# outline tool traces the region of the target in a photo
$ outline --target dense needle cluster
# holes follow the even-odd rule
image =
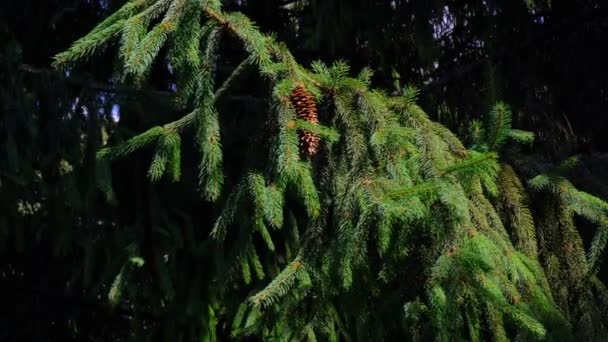
[[[305,121],[315,124],[319,123],[317,112],[317,108],[313,97],[303,85],[298,85],[291,93],[290,97],[298,118]],[[318,136],[312,132],[306,131],[305,130],[299,133],[299,144],[301,152],[306,155],[311,156],[316,154],[318,150],[320,140]]]

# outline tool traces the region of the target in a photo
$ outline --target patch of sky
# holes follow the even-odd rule
[[[433,32],[433,37],[437,40],[443,39],[447,37],[454,29],[456,24],[456,19],[454,15],[450,10],[448,6],[444,6],[443,10],[440,12],[436,18],[432,20]]]
[[[120,120],[120,105],[118,104],[114,104],[112,107],[111,112],[111,116],[114,122],[119,122]]]

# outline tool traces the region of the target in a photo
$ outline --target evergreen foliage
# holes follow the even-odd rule
[[[87,244],[89,263],[83,272],[98,291],[103,292],[112,308],[130,310],[133,339],[169,339],[215,341],[225,337],[286,341],[297,340],[359,341],[400,339],[452,341],[457,340],[599,340],[606,335],[606,314],[594,298],[608,299],[608,293],[596,273],[608,239],[608,203],[576,188],[562,175],[569,163],[524,181],[516,171],[517,145],[532,143],[534,134],[511,128],[512,110],[499,101],[482,120],[471,123],[468,148],[449,129],[431,120],[417,103],[417,90],[410,87],[393,96],[371,87],[372,71],[364,69],[354,78],[345,61],[328,65],[317,61],[308,69],[297,62],[288,48],[273,36],[263,34],[244,14],[223,11],[218,0],[141,0],[128,2],[68,49],[56,56],[54,66],[66,70],[109,43],[117,41],[120,66],[117,79],[142,85],[154,71],[155,63],[169,63],[176,76],[176,105],[186,114],[177,120],[155,126],[120,143],[110,142],[95,154],[95,186],[104,196],[109,211],[120,207],[112,181],[117,165],[125,158],[145,159],[148,181],[145,214],[98,238],[112,240],[109,250]],[[219,101],[233,86],[245,68],[253,69],[264,82],[265,108],[254,112],[256,125],[238,131]],[[164,210],[162,190],[179,186],[196,188],[199,195],[190,211],[205,206],[213,218],[194,223],[181,212]],[[304,87],[319,105],[319,124],[299,119],[290,96],[296,87]],[[247,57],[218,87],[222,43],[239,43]],[[581,216],[598,228],[587,253],[573,215]],[[298,143],[301,132],[309,132],[320,138],[319,153],[313,156],[302,154]],[[256,144],[252,149],[229,143],[237,135],[249,135]],[[530,207],[530,195],[545,198],[541,211]],[[226,159],[247,158],[246,167],[232,167]],[[104,262],[108,274],[94,274]]]

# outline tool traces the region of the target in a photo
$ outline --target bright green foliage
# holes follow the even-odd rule
[[[517,249],[528,256],[533,257],[538,254],[536,231],[533,218],[532,213],[529,207],[529,200],[522,183],[515,172],[512,167],[507,164],[502,164],[499,175],[498,180],[500,192],[497,207],[509,231],[513,241]]]
[[[70,50],[57,55],[53,66],[61,68],[67,67],[77,61],[90,56],[99,48],[116,35],[124,28],[129,31],[133,31],[133,25],[127,25],[127,20],[139,11],[151,1],[146,0],[141,0],[128,3],[119,10],[99,24],[85,37],[79,40],[73,44]],[[130,37],[134,39],[137,37]],[[129,36],[133,36],[131,33]]]
[[[119,52],[126,71],[136,77],[145,76],[165,44],[169,46],[169,60],[177,75],[179,101],[191,111],[183,118],[140,134],[119,145],[102,149],[97,157],[107,177],[108,163],[156,143],[148,174],[153,182],[167,174],[172,181],[180,180],[181,131],[192,125],[199,164],[197,181],[204,200],[217,207],[217,216],[205,223],[205,236],[196,247],[192,226],[182,236],[169,217],[161,217],[157,232],[173,238],[149,253],[147,263],[155,276],[153,284],[135,281],[122,267],[109,290],[111,303],[127,303],[122,288],[144,284],[148,291],[160,293],[161,302],[149,304],[156,313],[178,317],[194,327],[189,336],[211,341],[230,324],[232,337],[252,336],[269,340],[388,340],[396,337],[433,338],[440,341],[467,340],[572,340],[578,314],[591,307],[584,323],[600,322],[603,316],[590,304],[591,296],[572,313],[553,272],[553,258],[565,258],[547,249],[569,239],[580,240],[572,222],[571,212],[578,214],[601,226],[589,253],[592,270],[608,241],[607,203],[576,189],[564,179],[542,175],[529,182],[531,187],[558,195],[560,225],[570,225],[558,233],[568,235],[536,246],[536,233],[524,186],[500,154],[509,141],[528,144],[534,139],[530,133],[512,129],[510,108],[498,102],[482,122],[472,123],[472,148],[468,150],[450,130],[431,120],[415,102],[417,90],[409,87],[396,97],[370,88],[371,70],[365,69],[354,79],[347,64],[341,61],[329,66],[316,61],[310,70],[298,64],[285,46],[259,31],[249,19],[239,13],[223,13],[217,3],[193,0],[160,0],[128,4],[55,59],[60,68],[86,56],[109,39],[121,34]],[[215,103],[247,65],[268,83],[268,106],[258,119],[266,124],[262,132],[245,132],[263,137],[256,165],[225,174],[224,156],[234,152],[224,148],[220,137],[244,132],[230,132],[221,119],[225,115]],[[215,92],[215,74],[220,38],[237,37],[248,57]],[[302,83],[319,102],[321,125],[314,125],[297,119],[288,94]],[[319,155],[303,159],[298,149],[298,130],[312,131],[322,138]],[[182,247],[208,265],[202,274],[177,271],[176,262]],[[102,191],[111,198],[111,179],[99,183]],[[586,264],[584,258],[562,269],[574,272],[577,265]],[[568,282],[582,281],[581,274],[569,274]],[[543,220],[541,229],[559,229]],[[178,329],[168,323],[164,330],[174,334]],[[157,330],[139,332],[151,339]],[[594,278],[596,292],[604,286]],[[129,301],[143,300],[133,292]]]
[[[158,139],[164,132],[163,128],[159,127],[154,127],[145,132],[134,137],[120,145],[117,146],[110,149],[108,148],[100,150],[97,154],[98,159],[111,161],[120,158],[124,157],[132,153],[137,150],[142,148],[150,144]]]
[[[154,182],[159,180],[166,172],[172,181],[177,181],[180,179],[181,171],[181,164],[180,160],[181,158],[180,145],[181,137],[175,132],[169,131],[160,136],[157,145],[156,152],[151,163],[148,173],[150,180]]]
[[[250,302],[257,308],[264,307],[268,307],[281,298],[284,297],[297,280],[304,282],[304,286],[310,286],[310,281],[309,277],[306,273],[306,271],[300,260],[297,258],[289,264],[267,287],[250,298]]]
[[[471,123],[470,135],[474,143],[473,148],[480,151],[495,150],[499,150],[504,145],[506,141],[511,140],[521,144],[529,144],[533,142],[535,136],[530,132],[528,132],[511,128],[512,113],[508,105],[498,102],[486,116],[483,123],[476,120]]]

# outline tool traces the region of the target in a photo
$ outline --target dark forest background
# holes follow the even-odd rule
[[[0,289],[0,341],[55,340],[115,340],[127,329],[130,312],[114,311],[104,304],[107,284],[88,291],[86,284],[105,284],[100,279],[112,279],[120,265],[82,268],[83,263],[103,264],[104,255],[128,252],[113,249],[114,244],[103,230],[114,229],[116,224],[135,225],[147,215],[130,215],[134,212],[151,213],[162,202],[174,202],[182,214],[200,209],[196,198],[177,197],[181,192],[149,186],[144,176],[150,155],[141,155],[115,164],[115,192],[108,197],[121,199],[121,206],[111,206],[100,197],[95,180],[94,152],[111,138],[115,142],[150,127],[152,122],[166,122],[181,116],[170,100],[175,81],[170,69],[160,60],[150,82],[140,89],[120,85],[112,77],[116,65],[113,50],[98,55],[68,73],[51,70],[52,57],[86,34],[97,23],[124,3],[119,0],[7,0],[0,2]],[[506,0],[463,1],[459,0],[410,1],[336,0],[330,1],[246,0],[223,1],[225,10],[242,12],[254,20],[264,32],[274,32],[304,66],[317,59],[330,63],[340,59],[348,61],[355,73],[367,65],[375,71],[372,83],[391,92],[410,84],[420,88],[419,103],[432,118],[456,132],[465,140],[470,120],[481,117],[499,99],[511,105],[515,127],[536,133],[537,142],[519,163],[552,164],[575,154],[582,157],[571,179],[581,189],[608,199],[608,2],[601,0],[554,0],[549,3]],[[254,93],[244,90],[227,98],[222,105],[241,113],[263,101]],[[222,55],[219,73],[231,71],[244,57],[236,47],[233,54]],[[224,144],[234,146],[248,142],[241,136],[230,136]],[[96,229],[94,240],[81,238]],[[206,219],[202,216],[192,219],[201,224]],[[243,119],[243,127],[256,124]],[[187,181],[171,187],[188,186]]]

